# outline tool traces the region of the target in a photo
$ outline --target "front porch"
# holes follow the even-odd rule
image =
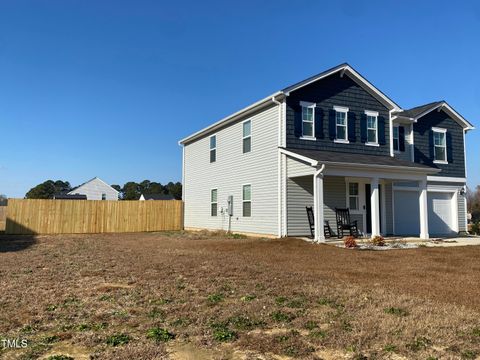
[[[349,208],[351,219],[357,221],[360,232],[363,237],[372,237],[377,235],[388,236],[395,234],[395,226],[401,224],[404,218],[406,222],[413,217],[418,223],[418,229],[413,226],[410,233],[401,235],[417,236],[422,239],[429,239],[429,222],[427,196],[427,174],[431,169],[412,167],[386,166],[378,163],[364,164],[350,164],[328,161],[321,162],[308,161],[315,159],[287,156],[286,201],[286,236],[310,236],[310,230],[305,207],[313,207],[315,220],[314,241],[325,241],[324,224],[328,223],[333,231],[333,240],[337,240],[336,208]],[[395,189],[400,187],[415,188],[417,192],[410,192],[409,197],[414,196],[415,208],[409,211],[394,212]]]

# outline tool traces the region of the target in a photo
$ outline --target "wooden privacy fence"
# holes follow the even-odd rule
[[[174,230],[183,230],[183,202],[178,200],[159,201],[155,200],[145,201],[101,201],[79,200],[47,200],[25,199],[8,199],[5,234],[48,234],[134,232],[140,232]]]

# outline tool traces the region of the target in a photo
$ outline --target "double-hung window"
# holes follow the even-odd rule
[[[251,185],[243,185],[242,203],[243,217],[250,217],[251,215],[251,204],[252,198],[251,189]]]
[[[212,189],[211,192],[211,216],[217,216],[218,205],[217,196],[218,194],[218,190],[216,189]]]
[[[447,163],[446,139],[446,134],[447,130],[446,129],[436,128],[432,128],[433,134],[434,156],[434,162],[439,163]]]
[[[216,162],[216,135],[214,135],[210,137],[210,163]]]
[[[393,150],[396,151],[400,151],[400,147],[399,132],[399,126],[394,126],[393,129]]]
[[[247,153],[251,151],[251,120],[250,120],[243,122],[243,153]]]
[[[367,145],[378,145],[378,112],[366,111],[365,111],[367,126]]]
[[[350,182],[352,183],[348,183],[348,206],[350,210],[359,210],[359,185],[358,183]]]
[[[302,109],[302,137],[304,138],[311,139],[315,138],[315,109],[316,104],[307,102],[300,102]]]
[[[348,143],[348,113],[349,109],[347,108],[335,106],[334,108],[335,112],[335,123],[336,137],[335,141],[338,142],[343,142]]]

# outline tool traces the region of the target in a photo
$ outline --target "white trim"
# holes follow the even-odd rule
[[[427,180],[433,182],[457,182],[464,183],[466,182],[466,178],[455,177],[451,177],[433,176],[427,176]]]
[[[476,128],[471,124],[464,118],[445,102],[444,101],[434,107],[427,110],[422,113],[414,118],[415,123],[416,122],[422,117],[426,115],[434,110],[438,109],[438,111],[446,109],[456,118],[455,120],[463,126],[465,130],[472,130]]]
[[[378,112],[371,111],[365,110],[365,114],[367,117],[366,121],[367,129],[366,127],[367,133],[367,141],[364,145],[371,146],[379,146],[378,141]],[[371,142],[368,141],[368,134],[369,130],[374,130],[375,132],[375,141]],[[375,119],[375,126],[374,128],[370,127],[369,129],[368,121],[368,117],[371,117]]]
[[[74,188],[66,194],[69,194],[67,195],[77,194],[77,190],[81,188],[85,185],[93,181],[94,180],[98,180],[105,185],[109,187],[114,191],[117,193],[117,197],[120,192],[112,187],[112,186],[108,184],[104,181],[98,177],[95,177],[91,179]]]
[[[242,154],[247,154],[252,152],[252,130],[253,124],[251,119],[248,119],[241,122],[242,126]],[[248,122],[250,122],[250,134],[246,136],[244,136],[244,124]],[[250,138],[250,150],[247,152],[244,151],[244,140],[248,138]]]
[[[448,161],[444,160],[434,160],[433,163],[438,164],[448,164]]]
[[[232,114],[184,138],[179,141],[179,144],[184,144],[192,141],[208,133],[226,125],[239,119],[239,117],[247,116],[253,112],[257,111],[261,106],[267,106],[273,102],[273,99],[283,99],[286,95],[281,91],[277,91],[277,92],[262,99]]]
[[[346,190],[346,198],[345,200],[346,204],[346,208],[348,208],[349,209],[351,214],[362,214],[363,216],[363,213],[360,202],[360,182],[356,180],[352,179],[353,180],[347,180],[349,179],[345,178]],[[351,209],[350,206],[350,197],[356,197],[357,199],[357,209]],[[357,184],[357,195],[350,195],[350,184]]]
[[[185,193],[186,195],[185,187],[186,189],[185,182],[185,146],[182,145],[182,199],[185,203]],[[143,194],[142,195],[143,197]]]
[[[283,171],[282,178],[282,182],[283,214],[283,220],[282,224],[283,224],[282,236],[287,236],[287,214],[288,216],[287,197],[287,158],[285,154],[281,154],[282,158],[282,167]]]
[[[351,143],[348,141],[350,140],[335,139],[334,138],[334,143],[347,144]]]
[[[300,106],[305,107],[316,107],[316,103],[312,102],[302,101],[300,101]]]
[[[311,141],[315,141],[317,140],[316,137],[302,136],[298,139],[303,140]],[[303,132],[303,127],[302,130]]]
[[[216,163],[217,161],[217,133],[216,133],[209,136],[209,163]],[[211,153],[214,149],[215,153],[215,161],[211,161]],[[211,138],[212,138],[215,137],[215,146],[213,149],[211,146]]]
[[[389,110],[389,131],[390,135],[389,138],[390,156],[393,157],[394,157],[393,143],[393,121],[392,112],[395,110],[391,109],[393,110]]]
[[[431,130],[435,132],[446,133],[447,131],[448,130],[444,128],[432,127]]]
[[[315,167],[318,165],[318,161],[298,154],[287,150],[282,148],[280,148],[279,151],[284,154],[291,157],[308,163],[312,166]]]
[[[291,92],[299,89],[321,79],[329,76],[337,72],[342,72],[347,75],[353,80],[363,87],[370,93],[375,97],[388,106],[386,106],[397,111],[403,110],[394,102],[390,99],[378,89],[356,71],[348,64],[343,64],[334,68],[322,73],[312,77],[306,81],[301,82],[296,85],[291,86],[285,89],[287,95]]]
[[[281,218],[282,220],[281,197],[281,188],[280,184],[282,183],[282,172],[281,153],[279,152],[277,156],[277,236],[281,238],[281,231],[282,225]],[[282,123],[284,119],[282,115],[282,104],[273,97],[272,98],[272,102],[278,105],[278,136],[277,138],[278,142],[277,146],[281,146],[283,139],[284,134],[281,133],[283,128]],[[242,216],[243,214],[243,201],[242,203]],[[242,189],[242,199],[243,197],[243,187]]]
[[[367,146],[371,146],[378,147],[381,146],[377,143],[372,143],[366,142],[365,145]]]
[[[347,107],[342,106],[338,106],[334,105],[333,108],[335,111],[339,112],[343,112],[347,113],[349,112],[349,108]]]
[[[455,191],[452,196],[452,203],[451,207],[452,219],[453,226],[452,230],[457,233],[459,232],[459,227],[458,200],[458,191]]]
[[[209,210],[210,214],[210,217],[218,217],[218,188],[211,188],[210,191],[210,206]],[[217,205],[216,211],[216,215],[212,215],[212,205],[215,204]],[[215,189],[216,193],[216,198],[217,196],[216,202],[213,202],[212,199],[212,193]]]
[[[315,137],[315,113],[316,103],[300,101],[301,111],[302,134],[301,139],[316,140]],[[303,114],[304,108],[313,110],[312,111],[312,121],[306,121],[305,122]],[[304,132],[304,122],[311,123],[312,125],[312,135],[305,135]]]
[[[379,112],[375,111],[366,110],[364,111],[365,115],[374,117],[378,117],[379,116]]]
[[[252,212],[253,206],[252,208],[253,200],[252,191],[252,187],[251,183],[247,183],[249,184],[242,184],[242,211],[241,213],[243,218],[248,217],[246,218],[251,218],[253,210]],[[243,205],[246,202],[250,202],[250,216],[244,216]],[[250,200],[245,200],[244,197],[244,188],[245,186],[249,186],[250,188]]]

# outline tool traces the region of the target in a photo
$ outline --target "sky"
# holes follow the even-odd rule
[[[3,148],[0,157],[0,192],[10,197],[23,197],[30,188],[48,179],[61,179],[76,185],[97,176],[111,184],[148,180],[164,183],[181,180],[181,151],[178,140],[282,88],[346,61],[401,106],[407,108],[438,100],[445,100],[479,129],[467,134],[468,183],[471,188],[480,183],[479,148],[480,142],[480,4],[474,1],[242,1],[174,1],[70,0],[46,1],[0,0],[0,131]]]

